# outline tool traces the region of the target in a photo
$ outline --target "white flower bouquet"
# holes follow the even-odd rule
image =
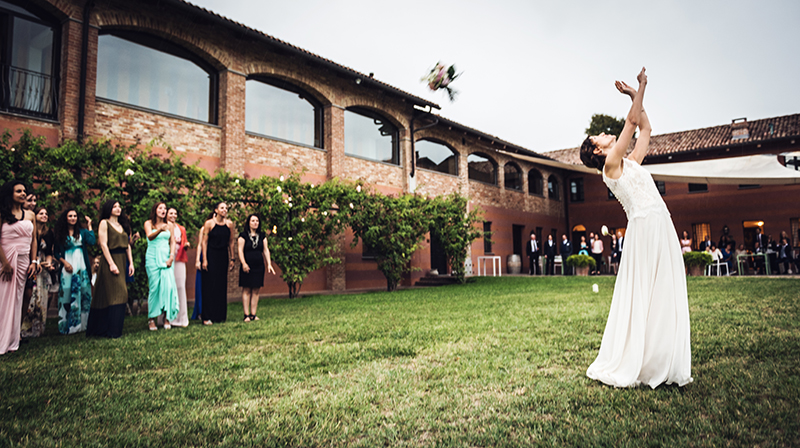
[[[438,61],[436,65],[433,69],[431,69],[427,76],[423,77],[422,81],[427,83],[428,87],[433,91],[444,89],[448,94],[450,101],[454,101],[458,92],[450,87],[450,85],[454,80],[460,76],[460,73],[456,73],[455,65],[447,66]]]

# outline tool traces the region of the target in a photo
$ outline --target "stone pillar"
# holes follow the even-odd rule
[[[220,73],[219,80],[219,123],[221,131],[220,166],[230,173],[242,175],[245,169],[245,87],[246,75],[228,70]]]
[[[327,178],[332,179],[343,174],[345,170],[344,111],[341,107],[333,104],[324,106],[324,121],[323,144],[326,151],[327,173]],[[336,255],[342,262],[326,267],[326,288],[334,291],[344,291],[346,287],[346,271],[345,256],[347,245],[345,234],[336,237],[338,249]]]
[[[83,25],[81,21],[71,19],[64,22],[61,31],[61,48],[60,75],[61,81],[59,86],[58,107],[58,118],[62,125],[62,139],[78,140],[78,125],[81,66],[82,34]],[[84,123],[84,131],[87,136],[93,132],[94,127],[97,51],[97,27],[92,27],[89,31],[89,47],[87,63],[86,97]]]
[[[411,170],[414,154],[412,154],[411,135],[410,129],[406,128],[401,128],[398,130],[399,144],[399,159],[402,170],[404,174],[404,178],[403,191],[407,193],[414,193],[416,189],[418,172],[415,172],[415,177],[411,178]]]

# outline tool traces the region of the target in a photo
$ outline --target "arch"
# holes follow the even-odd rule
[[[522,191],[523,187],[522,171],[518,164],[511,162],[507,162],[504,167],[504,188],[517,191]]]
[[[497,185],[497,163],[492,157],[480,152],[473,152],[467,156],[468,170],[468,177],[469,179],[493,185]]]
[[[370,160],[400,165],[399,134],[399,129],[392,119],[370,108],[354,106],[346,109],[344,123],[345,154]]]
[[[98,37],[96,96],[195,120],[215,123],[217,118],[218,72],[215,67],[202,57],[174,42],[150,33],[113,28],[103,29]]]
[[[534,168],[528,171],[528,193],[532,195],[543,196],[544,194],[544,186],[543,175],[538,169]]]
[[[558,201],[560,201],[560,195],[559,182],[558,178],[554,175],[550,175],[548,178],[548,198]]]
[[[430,137],[424,137],[415,141],[415,153],[417,167],[424,169],[440,172],[457,176],[458,175],[459,153],[450,145],[441,139]]]
[[[574,232],[582,232],[586,231],[586,230],[585,226],[579,224],[575,226],[574,226],[572,230]]]
[[[310,95],[323,106],[333,104],[331,100],[323,91],[322,87],[326,87],[325,85],[318,83],[313,79],[309,81],[298,75],[297,71],[290,68],[286,68],[282,66],[269,65],[262,63],[250,63],[245,68],[245,73],[248,79],[255,79],[263,77],[279,80],[290,84],[304,91]]]
[[[245,131],[270,137],[315,147],[322,148],[323,125],[323,112],[322,105],[314,95],[290,82],[277,78],[261,75],[252,75],[246,80],[245,89]]]

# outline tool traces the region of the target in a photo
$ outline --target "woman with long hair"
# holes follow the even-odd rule
[[[36,229],[34,223],[34,213],[23,208],[26,198],[27,187],[22,181],[13,180],[4,184],[0,189],[0,354],[15,351],[19,348],[23,293],[27,278],[33,278],[39,271]]]
[[[174,234],[176,250],[174,266],[174,272],[176,284],[179,308],[178,316],[170,324],[174,326],[187,327],[189,323],[186,288],[186,263],[188,262],[187,249],[191,248],[185,228],[177,223],[178,212],[175,207],[169,207],[167,214],[167,221],[174,225],[175,230]]]
[[[680,244],[669,212],[650,174],[640,165],[648,151],[651,129],[648,117],[642,105],[647,81],[644,67],[637,77],[639,90],[617,80],[616,87],[622,93],[630,96],[633,103],[619,138],[604,133],[586,138],[580,149],[581,160],[585,165],[602,171],[603,180],[621,204],[628,218],[624,250],[616,280],[608,319],[597,358],[587,369],[588,377],[616,387],[627,387],[645,384],[653,388],[665,383],[682,386],[692,382],[689,314],[686,281]],[[633,150],[627,157],[625,155],[637,126],[640,133]]]
[[[682,237],[680,240],[680,242],[682,253],[691,252],[692,250],[692,240],[689,234],[685,229],[682,233]]]
[[[47,230],[47,225],[49,217],[47,210],[43,207],[37,207],[33,210],[35,217],[35,227],[37,238],[37,245],[38,261],[41,268],[36,276],[28,281],[31,285],[31,290],[26,289],[25,295],[27,299],[23,301],[23,319],[21,327],[21,337],[37,337],[44,334],[48,306],[49,302],[48,297],[52,281],[49,269],[52,263],[53,247],[54,240],[52,232]]]
[[[264,282],[265,265],[270,273],[275,274],[272,264],[265,233],[261,231],[260,219],[256,214],[252,214],[247,217],[245,229],[238,235],[238,254],[240,262],[239,285],[242,289],[242,297],[244,313],[244,322],[260,320],[257,316],[257,309],[259,297],[259,291]]]
[[[149,329],[153,331],[157,330],[156,320],[159,316],[164,315],[164,322],[163,329],[171,329],[171,321],[177,317],[179,310],[173,263],[175,259],[175,226],[166,220],[167,206],[162,202],[156,202],[151,209],[150,218],[143,224],[147,241],[147,249],[145,263],[148,279],[149,288],[148,305]]]
[[[125,268],[131,277],[134,273],[134,268],[131,248],[128,243],[130,231],[130,224],[119,201],[112,199],[105,202],[101,208],[98,229],[98,239],[102,254],[97,274],[86,333],[89,336],[116,338],[121,337],[128,298]]]
[[[55,228],[55,243],[54,256],[60,263],[62,267],[59,293],[58,308],[59,321],[58,326],[60,334],[70,334],[85,331],[91,302],[91,284],[90,263],[88,247],[96,244],[96,237],[92,227],[92,220],[88,216],[84,217],[88,228],[82,228],[80,216],[75,208],[69,208],[60,215]]]
[[[202,286],[203,314],[204,324],[209,325],[226,321],[227,315],[227,273],[234,268],[234,258],[235,226],[233,222],[227,218],[228,208],[226,202],[218,202],[214,209],[214,216],[204,224],[204,233],[202,249],[204,256],[202,264],[203,273]]]

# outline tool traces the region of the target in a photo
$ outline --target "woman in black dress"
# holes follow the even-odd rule
[[[244,322],[260,320],[257,316],[257,308],[259,297],[259,291],[264,282],[265,265],[271,274],[276,274],[271,264],[271,260],[265,234],[260,230],[260,218],[252,213],[247,219],[246,230],[240,233],[238,239],[238,252],[240,263],[239,286],[243,288],[242,295],[244,314]]]
[[[228,208],[226,202],[219,202],[214,209],[215,215],[204,224],[202,251],[204,255],[202,277],[203,323],[207,325],[223,322],[227,319],[227,273],[234,268],[234,258],[235,226],[233,222],[227,218]]]

